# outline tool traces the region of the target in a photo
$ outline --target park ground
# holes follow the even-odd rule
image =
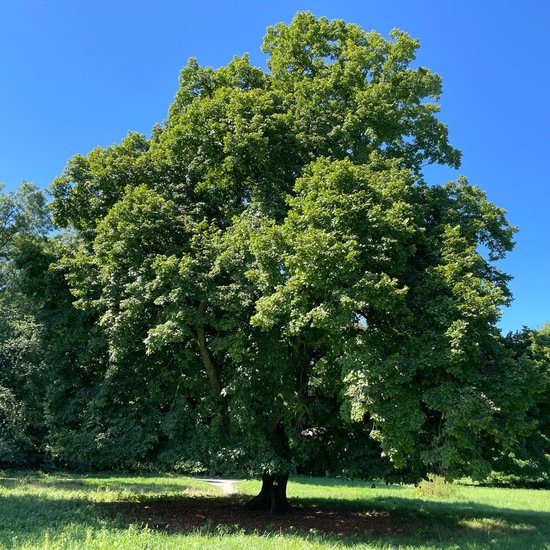
[[[247,509],[244,503],[260,490],[257,481],[239,481],[220,486],[201,480],[173,475],[152,476],[43,474],[34,472],[17,472],[0,475],[0,548],[88,549],[103,548],[137,549],[144,548],[278,548],[288,550],[306,548],[381,548],[419,549],[438,548],[550,549],[550,491],[483,487],[466,484],[447,486],[426,483],[420,488],[409,485],[388,485],[378,482],[361,482],[336,479],[296,477],[289,483],[289,496],[293,505],[292,513],[284,516],[275,516]]]

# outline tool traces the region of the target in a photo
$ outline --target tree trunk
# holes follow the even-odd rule
[[[222,387],[219,370],[210,351],[207,341],[205,328],[203,323],[203,318],[206,312],[208,305],[206,301],[200,301],[197,311],[197,316],[199,320],[199,324],[196,328],[196,339],[201,359],[212,389],[218,400],[220,407],[222,433],[223,437],[229,437],[230,433],[230,425],[227,400],[222,394]]]
[[[279,475],[272,475],[265,473],[262,476],[262,486],[259,494],[250,501],[247,506],[252,509],[269,511],[272,515],[281,515],[287,513],[291,508],[287,500],[286,491],[289,474]]]
[[[196,339],[198,346],[201,359],[212,388],[217,395],[221,394],[222,387],[218,371],[210,353],[207,342],[204,325],[202,321],[207,309],[207,302],[203,301],[198,305],[197,315],[200,323],[197,327]]]

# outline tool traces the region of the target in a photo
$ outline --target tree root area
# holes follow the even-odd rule
[[[117,503],[113,511],[121,515],[126,523],[139,523],[152,529],[166,532],[172,534],[180,532],[200,532],[218,534],[228,534],[238,532],[266,534],[271,533],[318,534],[336,536],[340,538],[383,536],[404,536],[414,531],[415,526],[399,517],[392,517],[388,512],[380,511],[363,512],[334,509],[322,506],[297,504],[293,506],[290,512],[284,515],[272,515],[268,512],[249,509],[244,503],[229,499],[209,498],[188,498],[188,499]]]

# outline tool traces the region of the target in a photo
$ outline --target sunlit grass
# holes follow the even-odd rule
[[[295,502],[307,505],[312,503],[357,511],[385,510],[398,519],[403,518],[413,526],[408,536],[360,540],[339,540],[314,533],[246,533],[237,526],[230,528],[212,525],[193,533],[166,534],[136,522],[129,524],[123,518],[109,515],[105,503],[128,502],[147,499],[215,497],[222,495],[220,490],[201,481],[174,475],[150,476],[93,476],[49,475],[33,473],[14,476],[15,480],[0,477],[0,548],[45,549],[170,549],[174,548],[282,549],[289,550],[351,547],[361,549],[436,549],[514,549],[550,549],[550,492],[541,490],[490,488],[458,485],[448,498],[433,500],[419,497],[415,487],[407,485],[387,485],[377,482],[360,482],[323,478],[296,477],[289,484],[289,498]],[[258,481],[243,481],[236,484],[241,498],[256,494],[261,486]]]
[[[479,506],[484,505],[499,509],[503,513],[509,511],[513,513],[524,510],[530,512],[543,512],[550,513],[550,491],[545,490],[496,488],[455,484],[453,492],[445,499],[436,499],[420,498],[415,487],[411,485],[388,485],[382,482],[350,481],[331,478],[314,478],[300,477],[291,481],[288,487],[289,498],[308,499],[331,499],[337,504],[345,505],[355,502],[379,502],[387,504],[398,498],[400,502],[399,507],[417,509],[418,505],[435,509],[440,505],[445,506],[452,504]],[[237,482],[236,487],[242,494],[251,495],[257,494],[261,486],[259,480]]]

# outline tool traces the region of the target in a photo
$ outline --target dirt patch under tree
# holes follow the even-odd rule
[[[341,537],[404,536],[414,531],[414,526],[407,521],[383,511],[362,512],[336,509],[318,505],[295,504],[289,513],[281,516],[275,516],[268,513],[247,508],[244,501],[231,497],[216,498],[212,497],[184,497],[180,499],[152,500],[140,502],[129,502],[113,504],[115,513],[121,514],[126,523],[140,523],[152,529],[165,531],[169,533],[201,531],[224,532],[228,533],[241,530],[247,532],[270,533],[287,532],[316,533]]]

